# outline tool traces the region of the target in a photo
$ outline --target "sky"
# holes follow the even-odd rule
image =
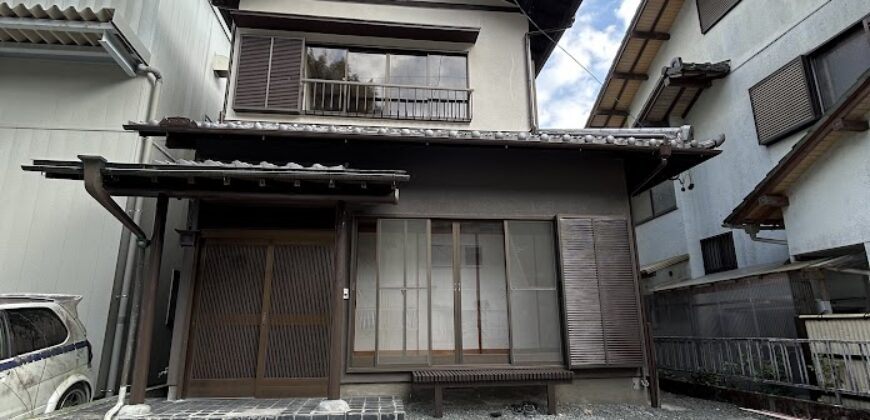
[[[593,73],[600,81],[604,80],[628,26],[641,0],[584,0],[577,13],[575,22],[572,28],[564,34],[559,43]],[[540,128],[583,128],[601,85],[566,54],[557,48],[553,52],[541,73],[537,76],[537,91]]]

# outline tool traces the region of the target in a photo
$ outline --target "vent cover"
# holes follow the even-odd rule
[[[702,33],[706,33],[734,7],[741,1],[739,0],[697,0],[697,7]]]
[[[750,96],[759,144],[767,144],[780,139],[812,123],[819,115],[819,106],[816,97],[813,93],[809,71],[805,58],[801,56],[792,61],[749,89]]]

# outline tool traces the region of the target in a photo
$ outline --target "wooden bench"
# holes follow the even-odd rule
[[[546,386],[547,394],[548,414],[556,415],[556,405],[555,384],[572,382],[573,374],[570,370],[554,368],[532,368],[488,369],[484,368],[452,369],[442,369],[432,368],[412,371],[412,384],[422,386],[432,386],[434,390],[435,417],[443,417],[443,388],[449,388],[507,386]]]

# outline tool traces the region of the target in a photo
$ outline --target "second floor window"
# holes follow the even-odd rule
[[[454,55],[430,53],[389,52],[313,46],[307,48],[305,68],[305,111],[310,113],[384,118],[461,121],[470,119],[470,93],[468,89],[467,58],[463,55]]]
[[[675,210],[677,206],[674,186],[673,181],[666,181],[650,189],[632,197],[632,215],[635,225],[640,224]]]

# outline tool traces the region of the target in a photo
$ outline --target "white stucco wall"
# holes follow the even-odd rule
[[[637,239],[637,251],[639,263],[641,267],[679,255],[688,254],[687,242],[685,240],[686,231],[682,212],[678,210],[670,212],[650,221],[637,225],[635,229]],[[677,200],[678,209],[682,207],[682,196],[678,195]]]
[[[810,171],[800,178],[797,184],[788,194],[789,206],[784,209],[784,220],[789,239],[789,251],[793,255],[852,245],[860,245],[870,240],[870,133],[865,132],[853,134],[843,139],[821,159],[814,164]]]
[[[295,0],[291,2],[276,0],[242,0],[239,9],[266,12],[428,25],[479,28],[480,32],[476,44],[429,42],[396,39],[331,36],[320,34],[288,33],[305,37],[307,42],[321,42],[385,48],[407,48],[423,50],[468,52],[469,86],[473,91],[472,122],[466,123],[422,122],[402,120],[351,118],[243,113],[237,114],[232,110],[232,86],[228,100],[226,119],[299,122],[309,123],[443,128],[491,130],[530,130],[530,125],[525,42],[524,35],[529,27],[522,14],[472,10],[410,7],[323,0]]]
[[[114,161],[133,161],[139,142],[137,134],[124,131],[121,126],[128,121],[144,119],[149,91],[148,82],[143,78],[128,78],[116,65],[70,61],[0,57],[0,196],[0,292],[70,293],[84,295],[79,311],[94,349],[94,373],[100,364],[122,226],[89,196],[80,182],[44,179],[40,174],[21,171],[20,166],[34,159],[55,159],[76,160],[78,154],[97,154]],[[84,0],[50,2],[30,0],[25,5],[93,7],[117,7],[116,12],[135,32],[151,53],[151,64],[159,68],[165,77],[156,115],[185,115],[194,118],[217,117],[223,102],[224,81],[214,77],[210,64],[215,53],[229,54],[229,38],[206,0],[112,1]]]
[[[791,147],[804,132],[797,133],[768,147],[758,144],[748,92],[749,88],[774,71],[799,55],[808,52],[870,12],[870,2],[859,0],[753,0],[741,2],[706,34],[701,34],[695,1],[686,1],[671,31],[671,40],[664,44],[652,66],[650,80],[643,84],[632,105],[632,114],[638,115],[658,80],[659,70],[676,57],[682,57],[685,62],[715,62],[731,59],[732,72],[703,93],[684,122],[694,126],[697,138],[711,138],[723,132],[727,138],[721,155],[691,170],[695,187],[692,191],[678,192],[678,201],[685,225],[685,242],[690,255],[693,278],[703,275],[703,263],[700,251],[700,240],[726,231],[721,225],[724,219]],[[743,231],[734,231],[735,246],[740,267],[784,261],[788,258],[788,247],[754,242]],[[637,230],[641,260],[648,260],[643,249],[657,249],[663,240],[660,236],[647,233],[664,230],[651,225],[672,223],[666,219],[657,219]],[[763,237],[786,238],[782,232],[764,232]],[[679,236],[675,235],[668,240],[679,241]],[[666,245],[674,250],[681,247]]]

